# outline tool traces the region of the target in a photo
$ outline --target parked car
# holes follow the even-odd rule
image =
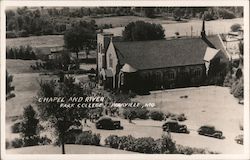
[[[171,120],[173,121],[168,121],[164,123],[162,127],[163,129],[163,131],[173,132],[180,133],[189,133],[189,132],[186,125],[182,125],[180,124],[176,121]]]
[[[221,139],[223,138],[223,134],[222,131],[216,130],[214,126],[202,126],[198,129],[197,133],[198,131],[198,134],[212,137]]]
[[[123,129],[123,127],[121,125],[120,121],[117,121],[113,120],[109,117],[101,117],[95,124],[97,129],[105,129],[110,130],[119,129]]]
[[[243,145],[243,135],[241,134],[235,137],[236,144],[237,143]]]

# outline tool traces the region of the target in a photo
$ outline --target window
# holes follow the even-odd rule
[[[109,67],[113,68],[113,61],[112,56],[113,55],[109,54]]]
[[[194,72],[195,77],[200,77],[202,72],[201,69],[196,69]]]
[[[149,80],[150,78],[150,74],[151,73],[147,72],[143,74],[143,76],[145,80]]]
[[[124,85],[124,74],[122,72],[120,76],[121,85]]]
[[[103,49],[101,48],[103,48],[101,43],[100,46],[100,53],[101,51],[101,54]]]
[[[173,71],[169,71],[171,72],[168,72],[168,79],[170,80],[174,80],[175,76]]]
[[[156,75],[156,79],[157,81],[161,81],[162,78],[160,77],[162,77],[160,72],[157,72]]]
[[[100,43],[98,43],[98,52],[99,54],[101,50],[100,47]]]

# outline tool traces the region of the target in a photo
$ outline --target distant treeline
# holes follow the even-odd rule
[[[202,18],[203,13],[206,20],[212,20],[220,18],[229,19],[243,16],[243,7],[94,7],[90,8],[82,7],[39,7],[34,7],[26,8],[28,7],[23,7],[12,10],[6,10],[6,27],[7,31],[6,38],[24,37],[32,35],[42,35],[63,34],[67,29],[71,27],[71,24],[77,21],[82,20],[93,20],[97,18],[117,16],[139,16],[152,18],[159,17],[168,18],[172,18],[176,20],[195,18]],[[95,25],[97,29],[103,28],[107,28],[112,27],[112,24],[103,24],[99,26]],[[78,19],[80,18],[86,18],[84,19]]]
[[[6,58],[9,59],[15,59],[30,60],[36,60],[37,58],[32,48],[33,47],[27,46],[19,46],[21,47],[11,48],[7,48],[6,51]]]

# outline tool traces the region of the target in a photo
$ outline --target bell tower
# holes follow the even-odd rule
[[[102,69],[106,69],[107,65],[106,60],[106,51],[110,42],[110,41],[113,36],[113,34],[111,33],[106,33],[105,32],[97,34],[97,74],[99,74],[100,73]]]

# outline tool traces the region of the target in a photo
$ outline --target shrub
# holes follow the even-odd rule
[[[27,31],[25,30],[20,30],[22,31],[18,31],[17,35],[19,36],[17,37],[29,37],[29,35]]]
[[[15,139],[11,141],[11,146],[15,148],[19,148],[24,146],[24,142],[23,139],[19,138],[15,138]]]
[[[6,34],[6,38],[17,38],[17,37],[16,33],[11,31],[7,31]]]
[[[105,140],[105,145],[107,145],[112,148],[118,148],[119,144],[119,137],[116,135],[112,135],[108,136]]]
[[[148,114],[149,112],[146,108],[138,107],[139,108],[135,108],[136,114],[136,118],[143,119],[148,119]]]
[[[46,145],[51,143],[52,141],[48,138],[45,136],[46,137],[32,136],[30,137],[20,138],[16,138],[12,141],[11,142],[11,146],[15,148],[17,148],[29,146],[42,145]]]
[[[109,135],[105,140],[105,145],[110,146],[108,147],[119,149],[136,152],[142,153],[157,154],[161,153],[168,154],[188,154],[186,155],[195,154],[214,154],[218,152],[216,152],[208,151],[208,150],[200,148],[194,148],[180,145],[176,145],[174,141],[172,139],[170,135],[163,135],[161,139],[158,139],[154,140],[153,138],[149,137],[135,138],[130,135],[128,136],[122,136],[120,137],[116,135]]]
[[[208,151],[204,149],[200,148],[194,148],[186,146],[178,145],[176,145],[176,152],[179,154],[191,155],[192,154],[204,154],[208,153]]]
[[[169,153],[171,154],[176,153],[176,145],[174,141],[172,139],[170,135],[171,134],[166,134],[168,135],[163,135],[161,141],[160,146],[161,144],[161,153],[169,154]]]
[[[21,132],[21,128],[22,124],[21,122],[16,122],[18,123],[14,123],[11,127],[12,134],[13,133],[20,133]]]
[[[223,85],[223,86],[227,87],[231,87],[233,83],[233,78],[231,73],[229,72],[228,72],[224,80]]]
[[[155,111],[151,111],[150,114],[150,118],[154,120],[162,121],[164,118],[164,113],[162,111],[158,111],[154,110]]]
[[[240,28],[241,30],[241,25],[237,23],[235,24],[234,24],[230,27],[231,31],[235,32],[239,31]]]
[[[5,148],[7,149],[11,148],[11,145],[9,141],[6,141],[5,144]]]
[[[50,139],[46,136],[43,136],[45,137],[41,137],[39,140],[39,143],[37,144],[42,145],[46,145],[51,144],[52,140]]]
[[[233,83],[231,89],[231,94],[235,95],[233,96],[240,99],[242,99],[244,98],[244,88],[243,84],[244,86],[243,82],[243,78],[242,78],[238,80]]]
[[[129,151],[134,151],[135,146],[134,145],[135,138],[130,135],[129,136],[125,136],[119,137],[119,144],[118,149],[121,149]]]
[[[161,151],[167,151],[172,153],[175,148],[175,144],[169,136],[168,138],[164,137],[163,139],[159,139],[155,140],[151,137],[147,137],[137,138],[132,137],[131,135],[127,136],[118,137],[117,135],[111,135],[105,139],[105,144],[110,147],[113,148],[120,149],[142,153],[147,153],[151,154],[156,153],[161,153]],[[168,148],[168,147],[172,147],[173,148]]]
[[[127,119],[137,119],[135,118],[144,119],[148,119],[149,115],[148,117],[148,112],[149,112],[146,108],[140,107],[126,107],[128,108],[124,108],[123,113],[124,118]]]
[[[130,92],[128,93],[130,98],[135,98],[136,97],[136,93],[132,92]]]
[[[23,139],[24,145],[25,146],[34,146],[39,144],[39,137],[35,136],[31,136],[33,137],[26,137]]]
[[[111,135],[105,139],[105,144],[112,148],[121,149],[129,151],[132,151],[142,153],[155,153],[156,143],[154,139],[150,137],[136,138],[133,137],[129,135],[130,136],[125,136],[119,137],[116,135]]]
[[[244,126],[241,124],[239,124],[240,131],[241,129],[243,131],[244,130]]]
[[[235,89],[233,93],[234,97],[241,99],[243,99],[244,95],[244,85],[243,87],[244,83],[243,85],[243,79],[239,81],[235,87]]]
[[[100,138],[101,140],[100,134],[92,134],[92,132],[91,131],[87,131],[85,132],[84,132],[76,136],[76,139],[75,144],[90,145],[98,145],[96,146],[100,145]]]
[[[156,145],[156,143],[154,139],[150,137],[142,137],[144,138],[140,138],[136,139],[135,143],[134,141],[135,145],[134,150],[135,152],[144,153],[149,153],[151,154],[155,152],[154,149]]]

